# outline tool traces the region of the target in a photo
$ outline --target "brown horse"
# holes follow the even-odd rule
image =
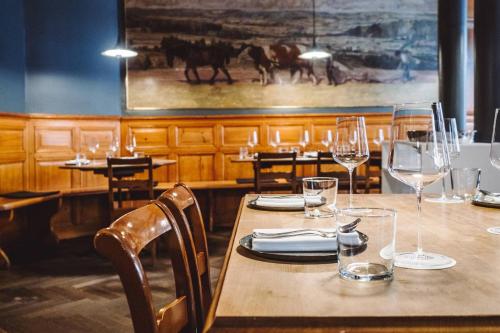
[[[302,78],[303,70],[306,70],[309,79],[315,84],[319,83],[318,79],[313,70],[313,65],[309,61],[299,58],[301,52],[297,45],[293,44],[278,43],[269,46],[271,53],[271,58],[277,65],[277,69],[289,69],[292,80],[297,72],[301,73],[299,78]],[[294,84],[298,79],[293,79]]]
[[[255,69],[258,71],[261,85],[265,86],[269,83],[269,79],[274,80],[274,71],[275,63],[268,58],[265,51],[263,47],[252,45],[248,45],[249,49],[248,54],[252,59],[254,64]]]

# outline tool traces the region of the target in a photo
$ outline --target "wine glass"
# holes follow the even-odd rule
[[[303,149],[304,153],[305,151],[307,146],[310,142],[309,132],[307,129],[303,131],[301,138],[299,142],[299,144]]]
[[[492,135],[490,150],[490,160],[493,166],[500,170],[500,119],[499,115],[500,113],[500,109],[496,109],[495,114]]]
[[[393,116],[388,161],[388,169],[390,174],[400,181],[414,188],[416,192],[418,217],[417,222],[417,251],[396,254],[396,266],[414,269],[439,269],[451,267],[456,264],[455,260],[446,256],[423,251],[420,222],[422,192],[425,187],[444,177],[450,171],[450,159],[447,142],[442,111],[440,103],[415,103],[395,106]]]
[[[92,153],[92,163],[95,163],[95,155],[99,147],[99,142],[97,139],[97,138],[91,136],[87,138],[87,146],[88,150]]]
[[[126,139],[125,148],[132,156],[134,156],[134,152],[137,146],[136,141],[135,135],[133,133],[131,129],[129,129]]]
[[[448,148],[450,159],[450,163],[455,160],[460,156],[460,146],[456,120],[455,118],[444,118],[444,132]],[[441,196],[434,198],[428,198],[425,200],[429,202],[442,203],[461,203],[464,201],[462,199],[455,197],[448,197],[446,194],[446,177],[442,177],[442,185]],[[452,191],[454,185],[452,173],[450,172],[450,176]]]
[[[327,150],[328,151],[331,146],[333,142],[333,136],[332,131],[333,130],[329,129],[323,132],[323,136],[321,142],[326,148]]]
[[[270,143],[270,144],[273,148],[277,148],[280,144],[281,143],[280,132],[281,131],[277,130],[274,132],[274,136],[271,138]]]
[[[384,140],[384,132],[382,128],[378,128],[377,133],[377,134],[373,140],[373,143],[378,146],[380,146]]]
[[[353,184],[352,177],[354,169],[365,162],[369,159],[369,151],[364,117],[339,117],[337,120],[337,128],[336,139],[334,144],[333,155],[334,160],[348,169],[350,181],[349,208],[352,208],[352,204]]]
[[[258,144],[258,135],[256,130],[253,130],[249,135],[247,141],[247,145],[248,145],[250,149],[248,150],[252,153],[254,153],[253,151],[254,147]]]
[[[491,142],[490,151],[490,161],[494,167],[500,170],[500,119],[499,115],[500,113],[500,109],[496,109],[494,119]],[[500,226],[493,227],[489,228],[488,227],[488,231],[495,233],[500,233]]]
[[[110,157],[114,157],[118,155],[117,154],[119,150],[119,140],[115,137],[113,137],[109,145],[109,153]]]

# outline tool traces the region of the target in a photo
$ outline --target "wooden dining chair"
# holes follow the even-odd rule
[[[97,251],[111,261],[119,276],[126,294],[135,333],[188,332],[194,332],[201,329],[197,322],[196,301],[194,289],[192,283],[193,277],[189,264],[184,240],[176,223],[172,223],[174,218],[166,206],[159,202],[154,202],[135,210],[121,217],[108,227],[99,231],[94,238],[94,244]],[[171,258],[174,276],[176,295],[176,299],[157,311],[154,308],[150,286],[139,257],[139,253],[147,244],[161,236],[165,235],[166,246]]]
[[[108,195],[109,217],[110,223],[122,215],[154,199],[153,184],[153,170],[151,157],[143,157],[139,158],[107,158],[108,174]],[[137,179],[131,176],[136,172],[146,169],[147,175],[147,179]]]
[[[341,171],[333,170],[332,166],[337,166],[341,165],[334,160],[331,152],[319,152],[319,150],[317,154],[316,169],[316,177],[331,177],[338,178],[338,191],[349,191],[350,185],[349,175],[347,170],[342,166],[341,166],[344,170]],[[357,183],[356,170],[354,170],[353,175],[353,190],[355,194],[357,191]],[[330,166],[329,170],[324,170],[323,166]]]
[[[264,190],[290,190],[294,193],[298,193],[298,183],[296,173],[296,152],[288,153],[273,153],[261,152],[257,154],[257,159],[254,164],[254,174],[255,192],[260,193]],[[286,165],[287,171],[274,171],[272,167],[278,165],[282,167]]]
[[[204,324],[212,299],[209,260],[207,240],[204,223],[199,205],[193,192],[184,184],[178,183],[171,189],[166,191],[159,196],[158,200],[166,205],[172,213],[174,220],[177,224],[182,235],[186,246],[187,255],[190,260],[190,266],[193,273],[194,288],[196,293],[198,308],[198,321],[201,326]]]

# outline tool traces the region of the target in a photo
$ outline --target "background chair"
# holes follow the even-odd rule
[[[141,158],[107,158],[108,170],[108,191],[109,219],[110,223],[122,215],[154,199],[153,184],[153,174],[152,161],[151,157],[145,157]],[[137,179],[129,176],[134,174],[134,170],[147,170],[147,179]]]
[[[199,205],[194,194],[185,184],[180,183],[175,185],[172,189],[168,190],[161,194],[158,200],[166,205],[172,213],[174,220],[178,227],[183,237],[191,269],[193,273],[193,281],[198,307],[198,322],[201,328],[203,326],[212,300],[210,272],[208,249],[205,228]]]
[[[257,160],[254,164],[254,174],[255,192],[260,193],[264,190],[290,190],[294,193],[298,193],[299,189],[296,174],[296,152],[290,153],[264,153],[262,152],[257,154]],[[274,166],[280,166],[279,171],[275,171]],[[289,169],[284,172],[283,169]]]
[[[344,191],[349,192],[350,185],[349,174],[346,168],[341,165],[334,160],[331,152],[318,152],[317,156],[316,169],[316,177],[333,177],[338,178],[338,191]],[[353,189],[354,193],[357,193],[357,181],[356,168],[353,172]]]
[[[201,331],[201,327],[197,325],[196,300],[192,282],[192,273],[189,266],[185,245],[181,233],[176,224],[172,223],[173,217],[167,207],[158,201],[135,210],[123,216],[106,228],[99,231],[95,236],[94,243],[96,250],[111,261],[119,276],[125,291],[134,327],[135,333],[184,332],[190,332]],[[147,278],[139,258],[139,254],[146,245],[165,233],[167,249],[171,257],[175,283],[176,299],[158,311],[154,309],[151,292]]]

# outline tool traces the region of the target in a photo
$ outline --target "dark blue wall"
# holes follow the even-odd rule
[[[121,84],[119,72],[119,62],[115,59],[104,57],[100,53],[117,42],[117,21],[116,2],[109,0],[25,0],[26,52],[26,113],[89,114],[102,114],[121,115]]]
[[[18,0],[3,0],[0,9],[0,111],[17,112],[24,112],[25,106],[25,34],[24,23],[23,2]]]

